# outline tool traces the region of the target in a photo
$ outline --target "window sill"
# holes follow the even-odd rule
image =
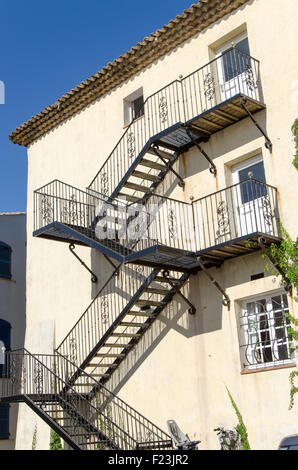
[[[296,367],[296,363],[288,363],[290,364],[281,365],[266,367],[259,368],[253,369],[242,369],[240,373],[242,375],[246,375],[255,373],[262,372],[277,370],[283,369]]]
[[[144,118],[146,116],[144,115],[140,116],[139,118],[137,118],[133,121],[128,124],[124,125],[123,128],[123,129],[127,129],[131,124],[140,120]]]
[[[4,280],[10,282],[16,283],[16,281],[14,279],[0,276],[0,280]]]

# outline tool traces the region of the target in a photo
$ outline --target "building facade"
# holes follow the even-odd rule
[[[26,296],[26,213],[22,212],[10,213],[0,213],[0,389],[6,381],[4,374],[5,351],[15,350],[24,347],[26,320],[26,308],[25,308]],[[15,450],[16,432],[18,417],[18,405],[4,403],[0,405],[0,450]]]
[[[297,116],[297,60],[295,56],[296,0],[288,0],[282,8],[279,0],[202,0],[169,23],[12,133],[13,143],[28,146],[28,216],[27,317],[26,352],[9,357],[18,364],[17,384],[6,390],[6,401],[22,401],[18,424],[17,448],[30,448],[36,424],[39,448],[49,448],[49,423],[72,448],[171,448],[166,422],[174,418],[191,439],[202,440],[201,449],[215,449],[219,446],[213,427],[235,427],[237,420],[226,390],[230,391],[243,416],[252,449],[275,449],[283,436],[297,432],[297,410],[289,410],[289,374],[297,365],[286,314],[298,315],[289,285],[281,287],[281,276],[272,275],[261,255],[281,239],[279,221],[294,239],[297,233],[297,173],[292,163],[294,146],[290,128]],[[142,428],[124,427],[126,401],[145,418]],[[31,364],[32,377],[21,371]],[[78,404],[70,410],[70,394]],[[7,359],[7,375],[11,376]]]

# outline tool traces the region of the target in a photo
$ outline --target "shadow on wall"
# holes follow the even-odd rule
[[[245,119],[231,126],[212,135],[207,143],[201,145],[202,147],[213,161],[216,165],[216,159],[235,150],[235,157],[240,156],[237,153],[241,147],[263,136],[249,118],[245,118]],[[196,148],[192,148],[186,155],[186,160],[185,177],[187,178],[198,174],[208,169],[208,162],[204,157]],[[255,114],[254,116],[260,126],[266,131],[267,129],[267,114],[266,109]]]
[[[176,295],[173,300],[163,311],[154,322],[151,327],[147,330],[138,343],[123,361],[113,374],[110,380],[106,384],[108,388],[117,394],[135,372],[155,349],[166,336],[170,330],[174,330],[185,337],[190,338],[197,334],[197,329],[196,324],[197,320],[197,316],[193,316],[188,313],[189,306],[178,296]],[[184,295],[188,296],[188,286],[184,286],[183,291]]]

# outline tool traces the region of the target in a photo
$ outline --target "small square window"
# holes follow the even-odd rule
[[[144,89],[140,88],[130,95],[124,99],[124,125],[128,125],[135,119],[142,117],[144,114],[144,103],[143,90]]]

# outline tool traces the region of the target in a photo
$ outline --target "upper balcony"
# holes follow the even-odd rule
[[[265,108],[262,91],[260,75],[260,65],[259,61],[235,48],[233,48],[180,80],[176,80],[156,92],[147,98],[142,106],[141,118],[135,118],[127,128],[89,186],[88,190],[91,194],[98,193],[114,198],[118,197],[121,189],[127,180],[134,172],[138,166],[154,145],[160,146],[179,155],[198,143],[205,142],[215,133],[238,122],[248,116]]]

